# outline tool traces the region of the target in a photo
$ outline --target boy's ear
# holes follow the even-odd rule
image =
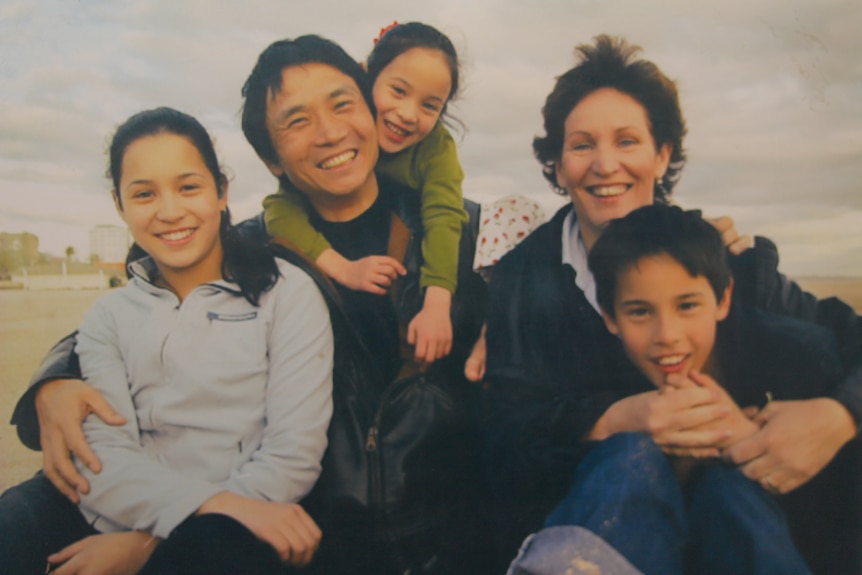
[[[727,316],[731,307],[732,295],[734,284],[733,279],[731,279],[723,294],[721,299],[718,303],[716,320],[719,321],[723,321]]]
[[[609,332],[616,336],[620,336],[619,328],[614,318],[613,318],[602,308],[602,316],[605,324]]]

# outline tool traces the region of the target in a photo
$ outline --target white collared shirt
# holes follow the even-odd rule
[[[575,271],[575,285],[582,290],[587,300],[597,312],[601,314],[600,308],[597,302],[595,280],[593,274],[589,271],[586,247],[581,236],[579,224],[575,218],[575,213],[572,209],[564,220],[562,227],[562,263],[570,265]]]

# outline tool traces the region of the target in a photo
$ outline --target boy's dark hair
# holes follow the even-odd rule
[[[458,96],[460,84],[460,69],[458,56],[454,46],[447,36],[432,26],[418,22],[410,22],[403,24],[397,24],[387,30],[377,41],[372,51],[367,58],[367,67],[369,82],[372,87],[381,71],[400,55],[413,48],[424,48],[438,50],[445,56],[450,72],[451,88],[441,112],[441,117],[447,117],[448,103]]]
[[[192,116],[168,107],[162,107],[140,112],[131,116],[116,129],[108,150],[109,162],[107,174],[113,185],[113,192],[120,210],[122,206],[120,191],[123,158],[129,146],[140,138],[166,133],[177,135],[186,138],[199,152],[205,165],[215,181],[219,198],[223,197],[227,179],[220,167],[213,143],[206,129]],[[253,305],[258,305],[260,296],[276,283],[279,273],[274,257],[266,248],[243,239],[231,225],[229,212],[226,207],[221,216],[219,234],[223,252],[222,277],[237,283],[243,296]],[[127,263],[148,255],[137,244],[133,244],[127,257]]]
[[[702,276],[707,279],[716,297],[720,301],[731,280],[731,273],[727,260],[727,253],[720,234],[713,226],[702,218],[700,211],[685,211],[678,207],[660,203],[655,203],[633,211],[623,218],[611,221],[593,246],[588,258],[588,265],[595,278],[597,299],[600,306],[610,317],[615,318],[614,304],[619,276],[646,257],[667,254],[687,270],[692,277]]]
[[[353,79],[360,91],[372,115],[376,115],[367,74],[357,62],[351,57],[336,43],[316,35],[304,35],[292,40],[287,39],[274,42],[263,51],[241,90],[244,100],[241,123],[244,134],[260,158],[266,162],[273,164],[279,163],[266,123],[267,102],[271,94],[278,94],[282,87],[282,70],[289,67],[312,63],[327,64]]]
[[[558,192],[564,192],[557,181],[555,166],[561,157],[566,118],[584,97],[601,88],[612,88],[633,98],[643,106],[647,115],[649,128],[657,150],[667,143],[672,147],[669,165],[663,178],[656,180],[654,193],[657,201],[666,202],[679,178],[686,159],[682,141],[687,131],[680,107],[676,85],[651,61],[633,58],[641,49],[621,39],[602,34],[596,37],[594,45],[582,44],[576,47],[579,63],[559,77],[542,110],[545,136],[536,137],[533,142],[534,154],[542,165],[543,174]]]

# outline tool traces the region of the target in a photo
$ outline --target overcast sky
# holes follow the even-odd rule
[[[541,128],[540,108],[556,77],[574,64],[573,48],[602,32],[625,36],[678,82],[689,131],[686,144],[690,158],[674,196],[683,207],[701,207],[709,215],[732,214],[741,232],[771,237],[780,247],[782,270],[792,275],[862,275],[862,23],[862,4],[857,0],[726,0],[706,3],[670,0],[423,0],[253,0],[213,2],[206,0],[0,0],[0,231],[37,233],[41,250],[60,255],[71,244],[84,259],[89,251],[87,231],[95,224],[121,224],[109,198],[104,149],[115,126],[134,112],[163,104],[196,115],[215,137],[221,158],[233,176],[229,199],[235,219],[258,212],[262,197],[274,190],[275,182],[243,138],[239,125],[240,88],[260,51],[274,40],[313,32],[335,40],[357,59],[365,58],[380,28],[394,21],[421,20],[450,35],[463,59],[464,91],[453,111],[468,127],[459,146],[467,196],[482,200],[509,194],[528,194],[553,203],[554,197],[531,153],[531,141]]]

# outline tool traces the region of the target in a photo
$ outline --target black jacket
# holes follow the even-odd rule
[[[573,267],[562,263],[562,225],[571,208],[569,204],[504,257],[494,269],[489,288],[487,379],[488,383],[484,415],[484,463],[496,499],[509,507],[508,526],[515,530],[508,544],[516,543],[532,529],[536,529],[565,492],[576,467],[590,445],[582,439],[611,405],[624,397],[653,389],[626,357],[618,339],[607,331],[601,318],[576,285]],[[834,298],[818,300],[777,272],[778,256],[774,243],[758,237],[754,247],[731,260],[735,281],[734,302],[771,312],[792,316],[824,326],[836,336],[843,362],[852,369],[827,392],[850,410],[858,425],[862,422],[862,375],[860,343],[862,323],[851,307]]]

